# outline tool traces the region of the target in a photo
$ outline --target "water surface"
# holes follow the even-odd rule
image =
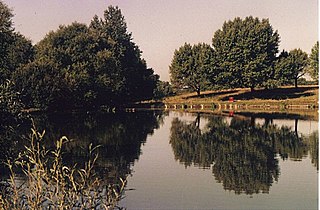
[[[170,113],[165,119],[161,127],[148,137],[145,145],[141,147],[142,154],[139,159],[134,165],[132,175],[128,179],[128,184],[127,188],[136,190],[126,192],[126,197],[120,204],[130,209],[317,209],[317,195],[318,178],[317,164],[313,163],[318,161],[312,150],[317,150],[317,143],[311,143],[317,139],[318,122],[310,120],[279,119],[267,122],[263,119],[242,119],[214,116],[201,116],[193,114]],[[295,123],[298,123],[297,130],[295,130]]]
[[[48,146],[64,134],[73,141],[67,145],[64,155],[68,164],[78,163],[80,166],[87,158],[86,149],[91,142],[95,145],[101,145],[96,170],[105,183],[118,183],[121,178],[127,178],[126,190],[119,206],[129,209],[317,209],[318,205],[318,122],[308,117],[296,115],[250,114],[236,114],[232,117],[221,115],[173,112],[148,112],[105,114],[84,114],[40,116],[34,116],[34,122],[39,130],[46,129]],[[23,148],[24,142],[17,142],[8,149],[2,149],[6,151],[16,151]],[[21,129],[21,133],[28,131]]]

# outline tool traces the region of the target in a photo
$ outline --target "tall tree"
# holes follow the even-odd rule
[[[297,86],[298,88],[298,79],[305,75],[307,69],[308,63],[308,55],[300,49],[296,49],[292,50],[287,54],[278,60],[276,64],[276,70],[279,80],[283,80],[282,84],[294,84],[296,88]]]
[[[22,64],[26,64],[33,58],[34,50],[30,40],[27,39],[22,35],[18,33],[14,32],[13,23],[12,19],[13,15],[12,10],[8,8],[8,7],[4,2],[0,0],[0,84],[6,80],[11,78],[12,73],[16,70],[16,68]]]
[[[289,58],[288,56],[290,66],[291,76],[293,77],[291,77],[294,81],[295,86],[297,89],[298,85],[298,79],[304,75],[305,75],[306,71],[306,68],[308,64],[308,55],[300,49],[294,49],[289,52]]]
[[[310,67],[309,72],[311,76],[314,80],[318,80],[319,74],[319,43],[318,40],[311,50],[311,53],[309,58],[310,62]]]
[[[277,83],[274,85],[277,86],[293,84],[292,82],[290,69],[290,65],[288,61],[289,54],[290,53],[284,50],[283,50],[277,58],[275,65],[274,77],[275,81],[273,82]]]
[[[142,52],[138,47],[132,40],[132,35],[127,29],[127,25],[124,17],[121,11],[118,7],[109,6],[107,10],[104,13],[104,20],[101,22],[103,27],[100,27],[106,36],[109,41],[110,45],[110,49],[121,65],[121,69],[125,79],[125,83],[127,98],[130,100],[137,100],[145,98],[151,98],[153,95],[153,91],[156,87],[156,81],[158,77],[155,75],[153,70],[147,67],[146,63],[141,57]]]
[[[151,98],[159,77],[154,74],[153,70],[147,67],[146,63],[141,57],[141,52],[132,40],[131,33],[128,32],[126,24],[119,8],[110,6],[105,12],[104,20],[95,15],[89,26],[76,22],[66,26],[60,26],[58,30],[48,33],[45,38],[36,45],[36,51],[35,60],[31,65],[26,65],[23,69],[32,69],[32,71],[27,70],[18,72],[14,78],[24,81],[26,76],[31,78],[36,77],[42,74],[44,78],[50,78],[53,86],[63,81],[65,93],[59,92],[63,89],[46,89],[47,92],[42,95],[50,97],[58,95],[60,99],[66,99],[65,94],[68,94],[68,101],[61,100],[57,103],[52,100],[41,97],[42,93],[41,89],[37,88],[32,89],[33,94],[25,94],[38,97],[30,97],[34,104],[28,104],[42,108],[41,100],[45,100],[44,107],[60,109],[65,109],[69,105],[73,105],[68,108],[84,108],[86,109],[97,108],[102,105],[115,106],[136,100]],[[50,66],[45,66],[43,62],[44,60],[49,62]],[[54,75],[60,75],[56,78]],[[48,71],[44,70],[48,67]],[[55,106],[54,104],[62,106]]]
[[[8,6],[2,1],[0,1],[0,84],[4,82],[5,80],[9,78],[10,73],[9,68],[7,64],[8,60],[8,49],[12,41],[12,34],[14,30],[13,25],[12,19],[13,17],[12,10],[8,8]]]
[[[210,45],[204,43],[200,43],[196,45],[191,46],[190,44],[186,43],[175,51],[170,67],[170,76],[171,82],[175,88],[182,88],[186,86],[190,87],[192,90],[196,91],[198,96],[200,95],[200,91],[206,89],[210,84],[210,77],[212,77],[214,73],[214,69],[212,64],[214,57],[214,52]]]
[[[217,57],[218,67],[220,71],[219,76],[217,79],[219,83],[224,84],[229,87],[248,87],[252,90],[258,86],[264,86],[268,79],[272,78],[274,61],[276,58],[276,54],[278,51],[278,46],[280,41],[278,32],[273,30],[268,19],[260,20],[251,16],[244,19],[236,18],[232,21],[225,22],[222,27],[223,28],[216,31],[212,40],[214,49]]]

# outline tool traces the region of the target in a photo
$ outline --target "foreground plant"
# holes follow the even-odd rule
[[[0,209],[111,209],[115,208],[117,203],[122,197],[126,181],[121,179],[121,184],[117,185],[110,185],[103,184],[94,171],[94,166],[97,160],[98,156],[96,152],[97,147],[89,146],[89,159],[84,165],[83,169],[77,169],[76,165],[69,167],[63,164],[62,153],[63,146],[69,141],[65,136],[57,140],[54,150],[48,150],[44,145],[43,139],[45,132],[40,133],[33,129],[30,138],[30,146],[25,148],[24,152],[19,154],[19,157],[15,161],[8,160],[7,164],[10,171],[10,178],[5,187],[2,187],[2,192],[0,192]],[[22,179],[16,176],[16,170],[21,170],[27,179]]]

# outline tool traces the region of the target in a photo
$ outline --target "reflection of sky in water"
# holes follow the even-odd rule
[[[307,136],[314,132],[318,131],[318,127],[319,125],[318,121],[310,120],[303,120],[299,119],[298,122],[298,131],[300,134],[307,135]],[[190,123],[194,122],[197,115],[198,114],[190,113],[170,112],[170,116],[174,117],[178,117],[180,119],[188,123]],[[280,129],[280,127],[285,126],[290,127],[293,132],[295,128],[295,120],[293,119],[273,119],[273,124],[277,125]],[[201,118],[199,127],[203,132],[206,126],[206,125],[209,121],[205,117],[201,117],[204,115],[200,114]],[[255,124],[263,125],[265,123],[265,119],[261,118],[256,118],[255,120]],[[232,117],[225,117],[224,120],[229,126],[232,119]]]
[[[309,135],[314,132],[317,131],[318,131],[318,125],[319,127],[318,121],[306,120],[298,120],[298,132],[304,135]],[[292,128],[291,129],[293,132],[295,128],[295,120],[279,119],[275,119],[277,120],[273,120],[273,123],[279,126],[279,127],[283,126],[287,126]]]

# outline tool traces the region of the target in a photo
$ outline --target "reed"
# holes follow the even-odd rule
[[[45,132],[38,132],[34,127],[30,136],[30,146],[25,146],[25,150],[14,160],[8,160],[7,165],[10,171],[10,177],[5,187],[0,194],[0,209],[94,209],[114,209],[123,195],[126,180],[121,179],[120,184],[102,184],[102,180],[98,177],[94,170],[94,167],[98,157],[97,148],[90,145],[88,149],[88,160],[84,165],[84,167],[79,169],[78,165],[68,166],[64,165],[62,155],[63,147],[70,141],[65,136],[56,141],[54,149],[50,149],[46,148],[44,140]],[[17,170],[23,171],[23,181],[17,177]]]

